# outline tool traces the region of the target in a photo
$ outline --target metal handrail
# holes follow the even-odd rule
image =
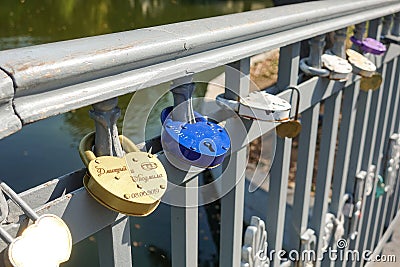
[[[380,17],[400,11],[400,3],[395,0],[340,1],[328,0],[273,8],[154,27],[118,33],[47,44],[23,48],[0,51],[0,108],[0,117],[11,119],[7,124],[0,127],[0,139],[20,129],[22,125],[118,96],[180,77],[184,76],[189,72],[198,72],[232,62],[271,49],[286,45],[359,22]]]

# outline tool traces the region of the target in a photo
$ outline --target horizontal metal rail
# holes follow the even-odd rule
[[[211,18],[106,35],[35,46],[24,48],[0,51],[0,68],[9,75],[14,82],[0,87],[0,96],[5,95],[0,102],[5,102],[3,109],[9,119],[9,124],[0,126],[0,138],[19,130],[22,125],[118,96],[177,78],[192,72],[198,72],[232,62],[271,49],[283,46],[363,21],[380,17],[400,11],[400,3],[394,0],[366,1],[336,1],[328,0],[262,10]],[[4,80],[9,78],[0,76]],[[12,91],[13,95],[6,94]]]
[[[129,93],[178,78],[233,62],[231,66],[249,75],[250,57],[258,53],[280,47],[278,84],[268,91],[279,92],[278,96],[289,101],[292,95],[290,91],[283,91],[287,85],[297,85],[300,41],[354,24],[371,20],[369,31],[377,38],[380,18],[400,11],[400,2],[396,0],[335,1],[327,0],[185,22],[119,33],[9,50],[0,52],[0,139],[17,131],[25,124],[105,100]],[[400,57],[400,45],[390,44],[384,56],[369,56],[381,71],[385,82],[377,92],[360,92],[360,76],[352,75],[346,82],[314,77],[298,85],[300,100],[299,110],[304,128],[300,136],[299,151],[306,153],[297,159],[295,206],[287,205],[288,180],[291,167],[292,139],[278,139],[276,155],[272,164],[268,205],[262,215],[266,215],[269,249],[286,249],[288,236],[292,243],[289,248],[297,249],[304,245],[301,236],[309,229],[316,233],[316,249],[321,248],[325,227],[325,218],[328,212],[339,215],[344,193],[354,195],[355,173],[375,165],[383,169],[382,150],[389,135],[398,130],[398,105],[390,97],[398,87],[391,83],[399,71],[397,67],[390,71],[386,71]],[[129,235],[129,219],[98,204],[82,187],[82,180],[85,170],[83,169],[27,190],[19,195],[39,214],[52,213],[63,218],[70,227],[74,244],[98,232],[99,244],[100,266],[122,266],[118,259],[130,261],[130,242],[121,244],[120,240]],[[230,168],[227,175],[239,184],[226,195],[221,197],[221,217],[220,240],[225,242],[219,253],[221,267],[240,266],[243,212],[246,205],[245,182],[242,178],[245,169],[246,148],[250,142],[273,130],[277,124],[257,121],[248,121],[247,133],[235,130],[235,123],[225,123],[232,142]],[[199,217],[197,208],[171,207],[172,228],[171,258],[174,266],[196,266],[199,254]],[[181,197],[187,203],[197,203],[201,192],[187,190],[199,186],[202,175],[199,171],[186,172],[178,169],[170,163],[161,149],[159,137],[141,145],[153,147],[169,176],[169,181],[183,186],[174,190],[174,194],[164,197]],[[4,229],[14,236],[27,226],[28,220],[14,203],[9,201],[9,212]],[[350,245],[358,250],[369,243],[360,241],[369,234],[369,227],[376,228],[368,217],[380,204],[363,200],[364,223],[360,222],[360,235]],[[390,228],[374,233],[379,243],[375,250],[375,255],[393,230],[393,217],[398,220],[398,191],[394,200],[389,220]],[[241,81],[240,77],[226,71],[225,75],[227,86],[243,97],[248,94],[249,85]],[[310,196],[315,158],[319,159],[315,198]],[[379,119],[379,114],[386,114],[391,109],[396,114],[383,118],[384,123],[377,123],[375,127],[366,127]],[[322,125],[318,158],[316,153],[319,120]],[[346,162],[351,159],[367,162],[361,166]],[[363,142],[369,143],[379,131],[379,141],[364,146]],[[282,264],[276,257],[270,266],[278,267]],[[315,266],[333,265],[326,259]],[[6,244],[0,241],[0,251],[4,251]],[[374,181],[372,198],[375,197],[376,186]],[[332,197],[329,188],[333,178]],[[310,210],[311,198],[316,202]],[[367,155],[376,155],[370,161]],[[371,244],[376,240],[366,238]],[[230,121],[230,117],[218,121]],[[370,107],[378,109],[369,112]]]

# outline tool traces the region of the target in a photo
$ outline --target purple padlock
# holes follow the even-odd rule
[[[385,45],[378,41],[372,38],[369,38],[369,37],[362,40],[363,41],[356,39],[353,35],[350,39],[355,45],[359,46],[364,53],[370,53],[376,55],[380,55],[386,52],[386,48]]]

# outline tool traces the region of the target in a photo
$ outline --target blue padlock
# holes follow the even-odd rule
[[[221,164],[230,148],[230,139],[228,134],[224,128],[202,116],[201,114],[193,111],[191,96],[195,87],[194,82],[177,86],[171,90],[174,96],[174,107],[168,107],[163,110],[161,114],[161,121],[163,125],[161,140],[164,151],[172,155],[176,158],[194,166],[202,168],[213,168]]]

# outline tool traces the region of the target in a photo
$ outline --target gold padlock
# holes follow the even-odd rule
[[[110,209],[127,215],[136,216],[146,216],[153,212],[158,206],[167,186],[167,174],[162,164],[155,155],[141,151],[127,138],[121,135],[119,137],[124,149],[128,153],[122,158],[110,156],[104,156],[96,157],[92,151],[95,139],[95,134],[94,132],[87,135],[81,140],[79,148],[80,155],[88,170],[83,180],[83,184],[91,196],[101,204]]]
[[[383,76],[379,73],[375,72],[371,77],[362,77],[360,83],[360,89],[364,91],[366,91],[370,90],[374,91],[380,88],[381,85],[383,80],[382,77]]]
[[[376,68],[375,64],[368,59],[363,55],[351,49],[347,49],[346,52],[349,61],[353,67],[353,72],[361,76],[360,87],[361,91],[376,90],[380,87],[382,81],[382,76],[380,73],[376,72]]]
[[[292,89],[292,98],[293,96],[293,92],[296,91],[297,93],[297,98],[296,109],[294,118],[291,118],[287,121],[282,123],[276,127],[276,132],[279,137],[283,138],[287,137],[288,138],[293,138],[299,135],[301,131],[302,127],[301,123],[298,119],[298,115],[300,100],[300,94],[299,90],[295,87],[289,87],[286,89]]]

